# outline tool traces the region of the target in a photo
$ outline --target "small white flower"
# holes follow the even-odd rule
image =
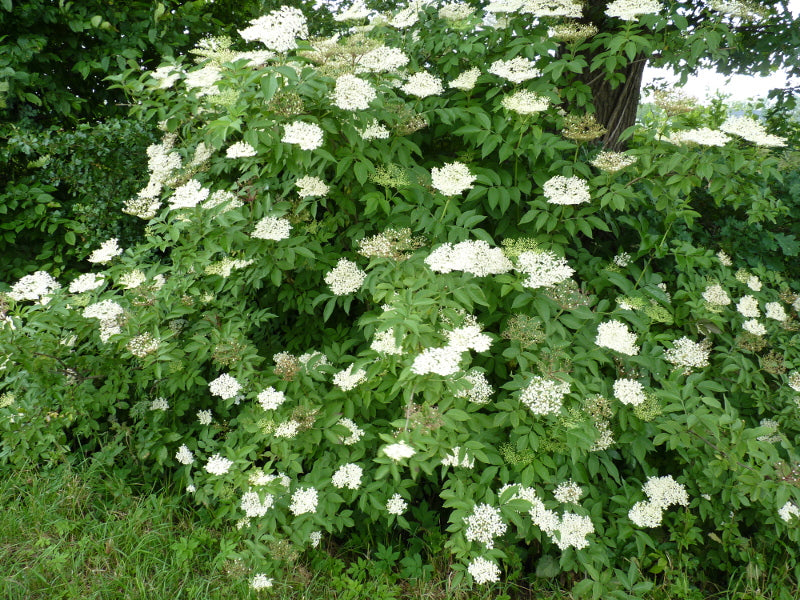
[[[186,445],[181,445],[177,452],[175,456],[176,460],[182,464],[187,465],[193,464],[194,460],[194,455]]]
[[[212,410],[201,410],[197,412],[198,423],[204,426],[210,425],[212,422]]]
[[[495,582],[499,581],[500,575],[500,569],[495,563],[482,557],[477,557],[469,563],[467,570],[477,584],[481,585],[487,583]]]
[[[358,465],[350,463],[350,464],[341,465],[332,477],[331,482],[334,487],[341,488],[358,489],[361,483],[363,473],[363,469]]]
[[[303,514],[316,512],[318,501],[318,493],[316,489],[311,487],[297,489],[292,496],[291,502],[288,509],[296,516]]]
[[[226,158],[238,158],[251,157],[257,154],[256,150],[249,143],[242,141],[235,143],[226,150]]]
[[[442,94],[444,90],[440,79],[426,72],[421,72],[411,75],[406,82],[399,88],[406,93],[421,98]]]
[[[208,384],[210,393],[223,399],[230,399],[235,397],[240,391],[242,386],[234,377],[227,373],[221,375],[217,378]]]
[[[386,507],[387,511],[391,514],[396,515],[401,515],[408,508],[408,504],[402,497],[399,493],[395,493],[387,502]]]
[[[250,585],[253,590],[260,590],[273,587],[273,579],[268,577],[264,574],[256,574],[252,579]]]
[[[227,473],[234,462],[223,457],[220,454],[216,454],[208,459],[207,463],[204,468],[209,473],[213,475],[222,475]]]
[[[329,286],[334,295],[341,296],[356,292],[360,289],[366,277],[366,272],[358,268],[357,264],[345,258],[340,258],[335,268],[330,271],[325,275],[324,280]]]
[[[298,144],[302,150],[313,150],[322,146],[324,136],[323,131],[318,125],[312,123],[298,122],[286,124],[284,127],[284,135],[281,141],[285,143]]]
[[[102,243],[100,248],[96,249],[92,253],[87,259],[89,262],[103,264],[108,264],[114,257],[122,254],[123,250],[119,247],[117,238],[112,238]]]
[[[258,394],[257,398],[261,406],[265,410],[275,410],[285,402],[286,398],[284,392],[276,390],[276,389],[270,386]]]
[[[613,385],[614,395],[618,400],[624,404],[635,406],[642,404],[646,399],[643,385],[638,381],[630,379],[617,379]]]
[[[398,462],[404,459],[409,458],[417,453],[416,452],[413,447],[404,442],[397,443],[384,446],[383,451],[386,456],[395,462]]]
[[[471,189],[476,178],[465,164],[458,162],[447,163],[441,168],[434,167],[431,172],[432,176],[432,186],[441,193],[446,196],[453,196],[458,195],[467,190]]]

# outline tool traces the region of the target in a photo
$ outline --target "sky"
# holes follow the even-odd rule
[[[753,98],[762,98],[766,96],[770,89],[786,86],[787,78],[783,72],[774,73],[767,77],[757,77],[742,75],[734,75],[729,78],[712,70],[705,69],[698,72],[698,75],[691,77],[684,87],[686,93],[701,100],[713,95],[720,91],[730,96],[730,101],[743,101]],[[645,72],[645,83],[652,82],[656,77],[663,78],[668,82],[677,82],[678,78],[669,70],[649,68]],[[790,0],[789,9],[795,17],[800,16],[800,0]],[[795,80],[795,84],[800,83]]]

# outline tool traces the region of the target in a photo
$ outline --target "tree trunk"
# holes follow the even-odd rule
[[[582,78],[592,91],[593,103],[596,111],[595,118],[608,130],[602,139],[604,149],[616,151],[623,151],[627,144],[619,139],[622,132],[634,124],[640,99],[640,94],[644,69],[648,58],[638,57],[624,68],[625,81],[613,89],[602,71],[593,71],[583,75]],[[591,64],[591,56],[587,57]]]

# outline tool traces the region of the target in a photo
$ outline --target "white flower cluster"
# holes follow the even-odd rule
[[[441,348],[428,348],[418,355],[415,358],[411,368],[412,372],[418,375],[424,375],[433,373],[442,376],[453,375],[459,371],[459,366],[462,356],[462,350],[451,346],[445,346]]]
[[[716,253],[716,255],[721,264],[728,267],[732,266],[733,263],[731,258],[728,254],[721,250]]]
[[[494,548],[494,538],[503,535],[507,529],[507,524],[502,520],[499,508],[493,507],[484,503],[474,507],[472,514],[463,519],[467,527],[465,534],[467,541],[477,541],[485,545],[489,549]]]
[[[684,485],[675,481],[671,475],[660,477],[650,477],[641,489],[648,497],[648,501],[638,501],[630,510],[628,516],[634,524],[640,527],[655,527],[661,524],[664,510],[674,504],[688,506],[689,499]]]
[[[445,196],[456,196],[467,190],[471,189],[476,178],[465,164],[458,162],[447,163],[441,168],[433,167],[431,171],[432,181],[432,186]]]
[[[542,189],[545,197],[549,203],[560,205],[575,205],[587,202],[591,200],[589,186],[586,181],[576,176],[567,177],[561,176],[554,176],[543,184]]]
[[[551,538],[561,550],[565,550],[570,547],[574,547],[577,549],[583,549],[589,545],[586,536],[594,532],[594,527],[590,517],[583,515],[579,515],[569,512],[564,512],[560,518],[557,526]]]
[[[343,110],[351,111],[362,110],[366,110],[371,102],[376,99],[377,93],[374,87],[368,82],[360,78],[350,74],[346,74],[338,77],[336,80],[333,96],[333,101],[334,105]]]
[[[708,286],[702,295],[705,301],[712,306],[724,306],[731,303],[731,299],[725,290],[718,284],[715,284]]]
[[[366,277],[366,273],[358,267],[356,263],[344,258],[340,258],[335,268],[330,271],[325,275],[324,280],[329,287],[334,295],[341,296],[356,292],[360,289]]]
[[[211,424],[213,420],[212,410],[199,410],[196,414],[199,424],[203,426],[206,426]]]
[[[757,145],[767,147],[781,147],[786,146],[786,138],[768,134],[764,126],[752,118],[745,116],[734,116],[727,118],[725,122],[720,126],[721,130],[727,133],[739,136]]]
[[[788,386],[795,391],[800,392],[800,371],[795,371],[788,372]]]
[[[444,90],[440,79],[426,72],[419,72],[411,75],[401,87],[399,88],[406,93],[421,98],[443,94]]]
[[[251,237],[259,239],[278,241],[289,238],[292,227],[289,221],[284,218],[270,216],[266,216],[259,220],[254,227]]]
[[[158,339],[151,334],[146,332],[130,339],[126,347],[130,353],[138,358],[143,358],[149,354],[156,352],[158,349],[160,344]]]
[[[643,14],[659,14],[663,9],[661,2],[654,0],[615,0],[608,4],[605,14],[610,17],[616,17],[624,20],[633,21],[637,21],[639,16]]]
[[[485,372],[477,371],[472,371],[463,377],[473,386],[465,390],[460,390],[454,394],[457,397],[465,397],[477,404],[484,404],[488,402],[494,390],[486,378]]]
[[[554,492],[554,498],[559,502],[577,504],[583,495],[583,489],[572,480],[568,480],[568,481],[560,483],[556,488]]]
[[[208,188],[204,188],[201,183],[193,179],[175,189],[169,200],[169,209],[193,208],[208,198],[210,191]]]
[[[613,385],[614,397],[624,404],[635,406],[642,404],[646,399],[643,385],[639,381],[623,378],[615,381]]]
[[[92,304],[84,308],[82,315],[85,318],[96,318],[102,321],[116,319],[124,313],[123,308],[117,303],[110,299],[106,299],[97,303]]]
[[[358,465],[350,463],[339,467],[332,477],[331,481],[334,487],[339,488],[358,489],[361,484],[363,469]]]
[[[176,460],[182,464],[187,465],[193,464],[194,460],[194,455],[185,444],[181,445],[175,455]]]
[[[458,1],[452,1],[441,5],[438,12],[438,16],[443,19],[453,21],[459,21],[470,17],[474,11],[473,7],[464,2]]]
[[[570,386],[568,382],[551,380],[538,376],[534,376],[529,383],[520,393],[520,401],[528,407],[534,415],[539,415],[556,414],[560,411],[564,398],[570,391]]]
[[[409,60],[408,56],[404,54],[402,50],[384,45],[374,48],[357,59],[357,67],[359,70],[373,72],[394,71],[408,64]]]
[[[468,564],[467,570],[477,584],[481,585],[487,583],[495,582],[499,581],[500,575],[500,570],[496,563],[482,557],[477,557]]]
[[[57,280],[48,273],[44,271],[37,271],[34,273],[23,277],[13,285],[11,289],[7,294],[10,299],[17,301],[39,301],[43,304],[47,303],[51,297],[53,292],[61,287]]]
[[[627,355],[633,356],[639,353],[640,347],[635,344],[636,340],[636,336],[628,329],[627,325],[617,321],[602,322],[598,327],[598,333],[594,342],[599,346],[608,348]]]
[[[355,0],[351,6],[333,16],[335,21],[341,22],[351,20],[361,20],[370,16],[370,9],[367,8],[363,0]]]
[[[99,287],[103,284],[104,280],[103,276],[92,273],[87,273],[79,276],[70,283],[69,290],[70,293],[80,293],[93,290]]]
[[[254,147],[244,141],[240,141],[227,148],[226,153],[226,158],[242,158],[255,156],[257,153]]]
[[[737,311],[745,317],[750,318],[758,318],[760,315],[760,311],[758,305],[758,301],[751,295],[744,295],[736,305]]]
[[[669,137],[669,142],[680,145],[690,143],[708,146],[723,146],[729,142],[731,138],[724,133],[705,127],[683,130],[675,132]]]
[[[421,2],[417,1],[412,1],[410,5],[406,8],[401,10],[397,13],[388,21],[388,25],[399,29],[403,29],[411,26],[418,22],[419,18],[418,13],[421,7]]]
[[[309,534],[309,540],[313,548],[317,548],[320,544],[322,535],[321,531],[314,531]]]
[[[154,144],[147,147],[148,167],[150,174],[148,184],[139,192],[135,198],[126,201],[123,212],[144,219],[152,219],[162,204],[159,197],[165,182],[170,179],[172,173],[180,168],[182,164],[180,154],[172,150],[175,139],[175,134],[168,134],[160,144]]]
[[[468,91],[474,88],[481,73],[479,69],[475,67],[461,73],[454,79],[448,83],[448,88],[457,89],[464,91]]]
[[[399,345],[396,340],[394,328],[389,329],[384,331],[376,332],[370,347],[373,350],[381,354],[395,355],[399,355],[403,354],[402,341]]]
[[[250,22],[250,26],[238,32],[245,41],[261,41],[268,49],[278,52],[286,52],[297,47],[296,38],[305,39],[309,36],[305,17],[299,9],[285,6],[273,11]]]
[[[664,353],[664,359],[674,365],[688,369],[705,367],[709,365],[710,348],[707,343],[699,342],[695,342],[685,336],[673,341],[672,349],[666,349]]]
[[[296,516],[307,513],[312,513],[316,512],[318,501],[318,493],[316,489],[312,487],[305,488],[301,488],[295,491],[292,496],[291,502],[288,509]]]
[[[235,397],[241,390],[242,386],[234,377],[226,373],[208,383],[209,390],[212,395],[218,396],[224,399],[230,399]]]
[[[488,13],[509,13],[518,11],[524,3],[524,0],[491,0],[484,9]]]
[[[273,578],[266,577],[266,574],[261,573],[256,575],[251,579],[250,585],[253,590],[258,591],[264,589],[273,587]]]
[[[374,139],[388,139],[390,136],[390,131],[375,119],[363,130],[358,130],[359,134],[363,140],[368,141]]]
[[[524,115],[534,114],[546,110],[551,102],[548,98],[540,95],[528,90],[521,90],[506,96],[501,100],[501,105],[508,110]]]
[[[530,288],[551,287],[570,278],[575,270],[568,265],[566,259],[558,257],[551,251],[536,250],[521,252],[517,259],[516,270],[529,276],[523,281],[522,286]]]
[[[364,430],[358,427],[354,421],[346,417],[343,417],[336,423],[345,427],[350,431],[350,435],[346,438],[342,439],[341,442],[346,445],[351,445],[356,443],[360,440],[364,433]]]
[[[243,206],[243,202],[237,198],[237,197],[233,192],[225,190],[215,190],[207,200],[202,203],[202,208],[206,210],[210,210],[219,206],[225,204],[223,212]]]
[[[788,501],[777,511],[780,518],[786,522],[790,522],[794,517],[800,517],[800,509],[794,502]]]
[[[351,390],[366,380],[366,371],[362,369],[358,369],[354,373],[352,364],[345,369],[336,373],[333,377],[333,383],[343,391],[346,392]]]
[[[531,14],[537,17],[559,17],[580,18],[582,15],[582,10],[581,3],[577,0],[526,0],[522,6],[520,12],[524,14]]]
[[[780,322],[784,322],[788,319],[788,315],[782,305],[778,302],[768,302],[765,306],[765,314],[767,318],[771,318]]]
[[[383,447],[384,454],[394,462],[398,462],[404,459],[412,457],[416,452],[413,448],[404,441],[392,444]]]
[[[263,501],[258,492],[252,491],[248,491],[242,495],[240,507],[245,513],[247,518],[263,517],[274,504],[274,495],[265,493]]]
[[[302,150],[314,150],[322,145],[324,136],[323,130],[316,124],[299,121],[284,125],[284,135],[281,141],[285,143],[298,144]]]
[[[569,547],[580,549],[587,547],[589,543],[586,536],[594,532],[594,525],[589,517],[566,512],[560,517],[553,511],[546,508],[543,501],[538,497],[535,490],[529,487],[520,487],[512,498],[517,499],[524,499],[532,505],[529,513],[533,522],[557,544],[559,548],[563,550]],[[575,489],[568,493],[570,498],[575,498],[576,494]],[[507,486],[500,490],[501,495],[506,488],[512,486]]]
[[[754,335],[759,336],[764,336],[767,332],[765,326],[756,319],[750,319],[745,321],[742,325],[743,329],[748,332]]]
[[[391,498],[389,498],[386,504],[386,509],[389,514],[396,515],[400,515],[404,513],[408,507],[407,503],[402,497],[399,493],[395,493]]]
[[[159,67],[149,74],[154,79],[159,82],[158,88],[165,89],[172,87],[176,80],[180,78],[181,71],[173,65],[168,65]]]
[[[295,420],[289,420],[277,426],[273,432],[275,437],[289,439],[295,438],[300,428],[300,423]]]
[[[460,352],[471,350],[478,352],[485,352],[490,348],[491,342],[491,338],[486,334],[482,333],[480,325],[474,324],[468,324],[447,332],[448,346]]]
[[[100,248],[96,249],[92,253],[87,259],[89,262],[103,264],[108,264],[115,257],[122,254],[123,250],[118,245],[118,238],[111,238],[101,244]]]
[[[228,472],[233,463],[230,459],[223,458],[220,454],[216,454],[210,458],[209,458],[204,468],[207,472],[213,475],[222,475]]]
[[[529,59],[522,57],[516,57],[509,60],[498,60],[492,63],[488,70],[493,74],[506,79],[514,83],[519,83],[539,76],[541,73],[539,69],[535,68],[535,62]]]
[[[298,192],[301,197],[310,197],[325,196],[329,191],[329,186],[321,179],[317,177],[308,175],[295,180],[295,185],[299,188]]]
[[[169,409],[169,404],[166,398],[162,397],[157,397],[151,401],[149,409],[153,411],[157,410],[164,411]]]
[[[602,151],[589,163],[596,167],[604,171],[612,173],[619,171],[637,162],[638,158],[624,153],[609,151]]]
[[[196,96],[198,97],[219,95],[221,90],[214,84],[221,79],[221,72],[219,67],[214,64],[209,64],[201,68],[187,73],[185,78],[184,83],[189,91],[197,87]]]
[[[465,451],[462,452],[461,446],[455,446],[448,455],[443,458],[441,462],[442,466],[447,466],[467,468],[473,468],[476,460]],[[463,458],[458,458],[463,453]]]
[[[224,278],[229,276],[234,269],[241,269],[254,263],[254,259],[233,259],[229,257],[225,257],[222,260],[211,263],[204,268],[204,273],[210,275],[218,275]]]
[[[506,273],[513,268],[511,261],[505,256],[500,248],[492,248],[483,240],[472,241],[469,240],[455,244],[445,243],[432,252],[424,261],[434,272],[443,273],[449,273],[453,271],[463,271],[479,277],[496,274]]]
[[[263,410],[275,410],[286,401],[286,397],[283,391],[279,391],[270,386],[265,389],[258,394],[257,399]]]

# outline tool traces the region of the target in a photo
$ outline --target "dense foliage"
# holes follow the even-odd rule
[[[302,13],[286,8],[269,13],[230,38],[207,40],[195,49],[199,66],[174,56],[155,70],[116,79],[136,100],[135,115],[161,124],[163,139],[146,150],[150,180],[125,202],[124,211],[146,223],[143,243],[130,246],[113,237],[90,253],[91,272],[60,282],[42,269],[13,283],[2,301],[2,460],[17,464],[24,455],[56,460],[75,450],[154,478],[173,471],[193,500],[238,528],[230,536],[258,588],[267,586],[291,557],[327,536],[366,540],[398,529],[414,536],[446,534],[457,578],[483,583],[533,572],[563,576],[577,595],[611,598],[639,597],[651,584],[638,575],[680,569],[707,580],[730,578],[744,563],[798,566],[791,550],[800,538],[797,482],[800,375],[797,283],[761,266],[746,266],[737,246],[700,247],[710,237],[697,226],[706,211],[741,212],[751,223],[768,223],[785,213],[772,187],[792,152],[753,118],[687,110],[683,99],[668,94],[645,126],[626,130],[627,153],[605,152],[595,142],[606,130],[594,117],[592,86],[582,81],[588,51],[609,79],[652,48],[660,32],[675,25],[658,2],[607,2],[603,32],[576,21],[580,2],[494,2],[485,15],[464,4],[410,7],[364,26],[368,12],[354,5],[345,16],[363,26],[337,38],[310,38]]]

